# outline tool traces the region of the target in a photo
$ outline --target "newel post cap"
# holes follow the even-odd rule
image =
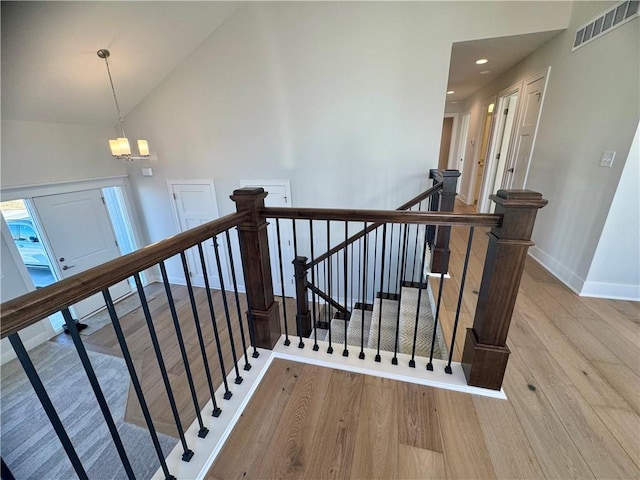
[[[498,205],[508,208],[542,208],[548,204],[548,200],[544,199],[541,193],[526,189],[524,190],[498,190],[495,195],[490,195],[490,199]]]

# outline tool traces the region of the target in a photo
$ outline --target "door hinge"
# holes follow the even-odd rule
[[[504,115],[507,115],[509,110],[507,107],[504,111]]]
[[[106,205],[106,202],[104,197],[101,197],[101,198],[103,205],[107,206]]]
[[[172,193],[174,201],[175,200],[177,200],[177,195],[174,193]]]
[[[114,240],[116,246],[119,247],[118,241],[116,240]]]
[[[192,277],[194,276],[193,272],[189,271],[189,276]]]
[[[499,161],[500,157],[500,153],[499,152],[496,156],[496,160],[497,158]]]

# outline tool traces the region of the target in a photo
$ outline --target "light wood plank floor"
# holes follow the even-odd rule
[[[177,437],[177,430],[142,309],[138,308],[120,319],[124,334],[156,429],[165,434]],[[183,428],[187,428],[196,418],[196,412],[190,391],[186,374],[163,284],[153,283],[145,287],[146,296],[153,299],[149,301],[149,308]],[[171,289],[200,408],[210,399],[210,395],[202,356],[187,288],[179,285],[172,285]],[[205,288],[194,287],[194,295],[214,390],[222,384],[222,376]],[[224,311],[221,291],[215,290],[212,296],[224,365],[227,376],[232,370],[234,365],[229,332]],[[109,324],[90,335],[81,337],[87,350],[123,357],[112,325]],[[231,326],[237,359],[243,355],[236,303],[233,292],[226,292]],[[146,428],[146,424],[134,389],[130,385],[124,421]],[[239,296],[242,321],[249,357],[251,356],[249,331],[246,321],[246,297],[242,292]],[[290,327],[295,308],[294,299],[287,299],[287,311]],[[51,341],[72,345],[71,338],[63,333]],[[239,361],[239,374],[243,375],[244,360]],[[233,392],[234,383],[230,382],[229,389]]]
[[[503,385],[509,400],[505,401],[412,385],[280,360],[274,363],[210,471],[208,479],[261,478],[563,478],[640,478],[640,307],[639,303],[578,297],[531,259],[527,260],[508,342],[512,352]],[[464,328],[472,323],[486,245],[486,234],[476,230],[453,360],[460,358]],[[452,232],[451,280],[445,280],[443,329],[449,340],[456,307],[460,274],[469,229],[460,228]]]

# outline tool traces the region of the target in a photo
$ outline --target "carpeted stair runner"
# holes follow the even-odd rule
[[[380,323],[380,350],[394,351],[396,339],[395,335],[398,316],[398,300],[378,299],[374,302],[373,311],[364,311],[364,345],[370,348],[377,348],[378,334],[378,327]],[[408,287],[402,287],[400,303],[399,352],[408,354],[412,353],[419,292],[418,288]],[[429,288],[422,290],[416,342],[416,356],[429,357],[434,326],[433,307],[433,297]],[[363,309],[354,309],[347,327],[347,344],[355,346],[360,346]],[[334,318],[331,322],[332,345],[344,344],[344,320]],[[433,358],[445,359],[447,354],[441,329],[437,327]],[[318,339],[329,340],[328,330],[324,336],[319,336],[322,330],[318,330]],[[382,308],[382,314],[380,318],[380,308]]]

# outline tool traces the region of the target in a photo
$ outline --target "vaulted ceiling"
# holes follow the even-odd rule
[[[109,61],[122,114],[126,115],[196,48],[241,6],[236,2],[118,2],[91,1],[69,2],[3,2],[1,25],[2,95],[2,117],[8,119],[112,126],[117,119],[104,61],[96,56],[97,49],[106,48],[112,53]]]
[[[175,1],[140,1],[134,2],[78,1],[3,1],[1,22],[2,98],[2,118],[7,119],[108,126],[116,125],[117,118],[104,63],[96,54],[98,49],[107,48],[112,52],[109,61],[122,113],[124,117],[241,6],[241,2]],[[448,88],[456,91],[448,100],[464,99],[557,34],[557,31],[453,44]],[[488,65],[478,66],[473,62],[480,57],[490,58]],[[482,70],[490,70],[490,74],[480,75]]]

